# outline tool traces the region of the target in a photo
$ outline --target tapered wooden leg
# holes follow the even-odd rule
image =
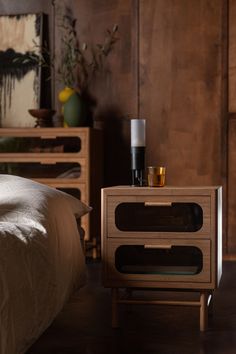
[[[112,295],[112,328],[118,328],[118,290],[117,288],[113,288],[111,289]]]
[[[208,298],[208,293],[204,291],[200,293],[200,331],[205,331],[207,329],[208,321],[208,308],[207,304]]]

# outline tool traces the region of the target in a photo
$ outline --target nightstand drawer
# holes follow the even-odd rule
[[[183,238],[187,237],[196,238],[208,238],[211,231],[210,217],[211,211],[211,198],[208,196],[171,196],[165,195],[161,196],[153,195],[144,195],[140,196],[135,196],[108,196],[107,201],[107,237],[141,237],[145,234],[146,237],[171,237]]]
[[[144,286],[142,283],[146,286],[150,286],[159,287],[165,287],[166,283],[172,284],[176,282],[181,287],[186,287],[191,283],[211,283],[211,240],[196,240],[192,241],[188,239],[181,240],[171,239],[161,239],[157,240],[149,239],[142,239],[136,240],[127,238],[123,240],[112,239],[109,243],[109,247],[105,250],[106,256],[105,275],[106,283],[120,281],[128,286],[138,281],[140,287]]]

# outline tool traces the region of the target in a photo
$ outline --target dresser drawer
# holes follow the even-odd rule
[[[71,155],[77,157],[86,157],[87,151],[89,144],[86,130],[80,129],[74,132],[69,131],[64,129],[56,129],[52,128],[48,129],[43,128],[43,129],[38,128],[36,129],[0,129],[0,138],[1,156],[3,153],[5,157],[11,157],[12,155],[20,157],[23,153],[25,157],[29,156],[46,155],[51,154],[57,157],[65,154],[69,156]]]
[[[78,159],[74,158],[70,159],[66,157],[56,159],[52,156],[46,158],[40,157],[36,158],[30,157],[27,162],[26,159],[27,158],[17,159],[12,158],[12,162],[9,157],[9,162],[2,161],[0,156],[0,173],[16,175],[31,179],[37,179],[41,178],[56,179],[64,180],[66,179],[70,181],[73,179],[76,182],[85,182],[88,177],[88,173],[86,167],[86,161],[84,158]]]
[[[145,233],[146,237],[184,238],[188,237],[193,238],[208,238],[211,231],[211,200],[210,196],[192,196],[144,195],[140,196],[135,196],[108,196],[107,201],[106,215],[107,219],[107,237],[129,237],[142,238]]]
[[[173,287],[173,283],[178,284],[178,287],[188,287],[190,282],[196,284],[201,283],[210,283],[212,278],[211,271],[211,240],[198,240],[192,241],[188,239],[179,240],[173,239],[161,239],[157,240],[149,239],[143,239],[135,240],[132,238],[121,241],[117,239],[110,239],[109,246],[105,250],[106,257],[105,272],[105,281],[108,286],[115,286],[113,282],[122,284],[127,286],[136,286],[133,284],[137,281],[140,287],[144,286],[165,287]]]

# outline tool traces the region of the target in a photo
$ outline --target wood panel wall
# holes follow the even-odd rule
[[[89,53],[89,48],[103,41],[107,29],[111,29],[117,23],[119,27],[119,32],[118,36],[120,39],[116,44],[114,49],[105,62],[104,72],[99,74],[90,87],[90,94],[96,102],[94,109],[94,117],[96,124],[103,127],[104,133],[105,185],[126,184],[130,182],[130,153],[129,134],[130,128],[129,121],[130,117],[137,117],[137,44],[137,0],[115,0],[111,1],[101,0],[95,0],[91,1],[83,0],[67,0],[66,2],[76,15],[77,21],[77,29],[79,36],[80,43],[87,43]]]
[[[147,141],[146,164],[166,165],[167,169],[167,183],[174,185],[196,185],[221,184],[224,189],[224,250],[226,254],[236,250],[236,237],[234,233],[236,226],[236,206],[234,202],[236,196],[233,190],[236,174],[234,170],[236,139],[234,119],[228,112],[235,112],[236,102],[235,95],[236,57],[235,46],[236,26],[234,22],[236,11],[236,0],[201,0],[195,1],[181,0],[64,0],[65,4],[72,8],[77,20],[77,28],[80,41],[95,44],[102,40],[106,28],[111,28],[114,23],[118,23],[120,39],[107,61],[105,72],[96,79],[90,89],[90,93],[96,101],[95,114],[95,124],[103,127],[104,131],[105,178],[104,185],[129,184],[131,180],[130,175],[130,118],[147,118]],[[34,1],[0,0],[0,11],[6,12],[6,8],[18,11],[19,7],[30,10],[36,6]],[[42,0],[37,2],[42,9],[48,6],[48,2]],[[56,87],[55,103],[57,101],[57,92],[60,87]],[[56,34],[56,49],[58,44],[58,38]]]
[[[235,100],[236,94],[236,25],[235,21],[236,15],[236,1],[234,0],[229,0],[229,25],[228,42],[229,46],[228,63],[229,78],[228,83],[229,83],[228,88],[228,111],[231,113],[236,112],[236,98]]]
[[[149,164],[164,164],[167,168],[168,183],[180,185],[187,184],[221,184],[221,149],[222,143],[221,128],[222,124],[221,105],[222,80],[221,73],[222,51],[221,35],[222,21],[222,11],[221,0],[204,1],[172,0],[146,0],[140,2],[140,63],[141,67],[140,88],[140,114],[147,118],[147,136],[148,150],[147,159]]]
[[[226,180],[226,155],[227,109],[226,81],[225,77],[227,65],[226,58],[227,47],[226,43],[227,25],[227,2],[219,0],[198,1],[178,0],[144,0],[139,2],[140,26],[139,42],[140,50],[140,78],[139,82],[140,100],[140,116],[147,118],[147,164],[154,165],[165,165],[167,169],[167,183],[173,185],[223,185],[224,199],[224,248],[226,251],[226,199],[227,195]]]
[[[9,0],[0,0],[0,15],[18,14],[33,13],[42,12],[46,13],[51,14],[51,1],[45,0],[36,1],[32,0],[23,0],[19,1],[15,0],[7,1]]]
[[[227,175],[228,179],[228,191],[227,234],[227,251],[230,253],[236,253],[236,184],[236,25],[235,21],[236,11],[236,0],[229,0],[229,31],[228,42],[229,46],[228,65],[229,74],[228,87],[228,156],[228,171]]]
[[[82,40],[94,43],[101,37],[104,26],[110,27],[114,22],[120,26],[120,42],[109,59],[110,71],[104,77],[100,77],[100,82],[95,82],[92,91],[98,102],[94,119],[103,121],[105,137],[105,185],[130,183],[129,118],[147,118],[147,148],[146,159],[147,165],[165,165],[167,169],[167,183],[174,185],[198,185],[219,184],[224,186],[224,247],[226,251],[226,199],[227,195],[226,180],[226,142],[227,124],[226,107],[227,97],[225,90],[227,28],[227,1],[219,0],[201,0],[197,1],[179,0],[138,0],[94,1],[78,0],[73,2],[68,0],[68,4],[73,7],[78,19],[78,31]]]
[[[229,160],[228,169],[228,202],[227,233],[227,251],[230,253],[236,253],[236,235],[235,233],[236,227],[236,172],[236,117],[229,119],[228,150],[228,162]]]

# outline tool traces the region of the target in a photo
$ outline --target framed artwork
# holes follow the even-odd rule
[[[36,56],[39,55],[42,42],[43,24],[43,14],[27,14],[0,16],[0,31],[1,35],[0,48],[0,127],[34,127],[35,121],[32,116],[28,113],[28,109],[39,108],[40,104],[40,96],[41,70],[38,64],[37,60],[32,61],[28,60],[30,53]]]

